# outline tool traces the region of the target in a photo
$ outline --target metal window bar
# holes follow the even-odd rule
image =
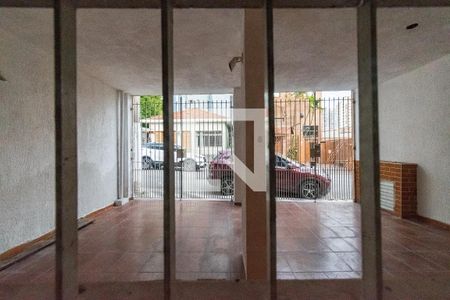
[[[75,117],[76,107],[70,104],[76,103],[75,91],[76,79],[67,75],[75,74],[75,70],[70,71],[69,65],[76,67],[76,58],[75,54],[76,42],[73,34],[64,35],[65,30],[75,32],[75,2],[77,7],[94,8],[162,8],[163,56],[163,94],[169,97],[173,81],[171,77],[171,21],[172,3],[168,1],[158,1],[100,0],[96,1],[42,0],[27,1],[17,0],[5,0],[0,3],[0,7],[55,7],[55,92],[56,170],[56,174],[64,174],[68,176],[56,176],[56,231],[57,249],[56,253],[57,269],[56,296],[60,299],[71,299],[76,296],[72,294],[77,286],[77,279],[67,281],[64,277],[76,275],[76,252],[66,252],[58,245],[68,245],[68,241],[73,242],[73,237],[77,230],[72,221],[62,221],[62,212],[65,211],[76,216],[76,201],[62,201],[63,198],[70,199],[76,198],[77,183],[76,168],[66,165],[59,166],[59,158],[63,156],[59,149],[76,149],[76,139],[73,135],[62,140],[62,135],[69,127],[76,131],[76,123],[72,122]],[[382,282],[381,271],[380,219],[378,182],[378,168],[379,164],[377,124],[378,120],[377,104],[376,17],[376,1],[344,0],[337,2],[332,0],[319,2],[310,0],[299,1],[277,0],[274,7],[308,8],[317,7],[358,7],[358,63],[360,108],[358,113],[366,118],[360,118],[361,160],[361,192],[367,198],[362,202],[363,256],[363,296],[367,299],[381,299]],[[170,278],[170,262],[175,263],[171,255],[170,238],[172,234],[170,221],[173,216],[171,197],[165,192],[165,241],[168,246],[165,250],[165,256],[170,258],[165,259],[165,276],[166,288]],[[222,1],[218,2],[204,1],[188,1],[178,0],[177,7],[226,7],[230,8],[261,7],[261,1]],[[415,7],[449,6],[448,0],[378,0],[378,7]],[[165,126],[167,130],[171,126],[170,116],[165,116]],[[169,169],[165,174],[169,182],[174,182]],[[164,134],[165,144],[169,144],[171,139],[169,134]],[[62,93],[65,86],[70,90],[69,94]],[[273,46],[272,41],[268,45],[269,54]],[[65,111],[73,117],[66,119]],[[170,298],[170,290],[166,290],[166,296]],[[170,151],[166,150],[167,156],[171,156]],[[276,250],[271,248],[271,255]],[[59,112],[59,105],[63,109]],[[76,150],[74,156],[76,162]],[[268,25],[268,36],[270,30]]]
[[[175,190],[174,157],[174,143],[173,134],[174,130],[173,117],[174,76],[173,57],[173,5],[171,0],[161,0],[161,15],[162,77],[163,115],[164,165],[164,192],[163,196],[164,218],[164,282],[164,293],[165,299],[171,299],[171,291],[172,281],[176,279],[175,272],[176,256],[175,245],[176,247],[175,236]]]
[[[377,64],[376,7],[375,1],[367,0],[357,10],[358,77],[359,99],[360,169],[361,195],[365,196],[361,203],[362,258],[362,298],[367,299],[382,299],[383,284],[382,277],[381,244],[381,227],[379,181],[379,147],[378,124],[378,97]]]
[[[268,154],[267,175],[267,181],[268,193],[266,193],[268,212],[268,241],[269,257],[268,270],[270,285],[270,299],[275,300],[278,298],[277,285],[277,254],[276,213],[277,209],[276,202],[276,176],[274,176],[276,169],[275,144],[276,140],[275,132],[275,127],[276,107],[274,101],[275,84],[274,81],[274,54],[273,19],[273,5],[272,0],[266,0],[265,4],[266,16],[266,27],[267,83],[267,99],[265,106],[267,110],[268,120],[267,125],[268,131],[267,135],[268,146],[267,150]]]
[[[56,250],[55,295],[57,299],[75,299],[78,294],[78,265],[77,261],[78,251],[78,221],[78,182],[77,159],[77,126],[76,107],[77,99],[76,88],[77,84],[76,71],[76,9],[71,0],[57,0],[54,7],[55,77],[55,171],[56,231]]]

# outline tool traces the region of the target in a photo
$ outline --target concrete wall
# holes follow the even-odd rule
[[[54,134],[53,101],[54,97],[53,72],[53,59],[43,51],[49,49],[36,50],[16,38],[10,33],[3,31],[0,26],[0,72],[9,81],[5,82],[0,81],[0,236],[0,253],[23,242],[38,237],[54,228]]]
[[[433,219],[450,224],[450,117],[450,54],[412,71],[385,82],[380,83],[379,88],[380,155],[381,160],[398,161],[418,164],[417,186],[418,214]]]
[[[78,151],[79,193],[78,208],[79,216],[83,216],[93,211],[110,204],[117,198],[117,103],[117,92],[116,90],[89,76],[82,72],[79,72],[77,93],[78,101],[77,111],[78,125]]]
[[[55,210],[54,195],[54,103],[53,46],[50,42],[46,47],[38,49],[28,42],[15,36],[13,29],[2,26],[0,30],[0,73],[9,81],[0,83],[0,253],[20,244],[38,237],[54,229]],[[78,109],[79,169],[79,217],[112,203],[117,198],[117,144],[116,90],[79,71],[78,91],[79,103]]]

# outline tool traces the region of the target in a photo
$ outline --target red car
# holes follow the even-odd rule
[[[276,154],[276,192],[277,196],[292,197],[311,199],[316,199],[324,196],[329,192],[331,184],[330,177],[322,172],[316,171],[312,168]],[[233,172],[231,168],[232,160],[232,156],[230,150],[225,150],[217,155],[209,164],[209,182],[214,185],[220,184],[221,193],[224,195],[232,195],[234,192],[234,185]]]

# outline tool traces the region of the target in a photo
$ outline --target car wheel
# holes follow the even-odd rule
[[[153,160],[149,157],[145,156],[144,158],[143,156],[142,163],[142,169],[145,170],[151,169],[153,166]]]
[[[317,199],[319,196],[319,186],[317,182],[313,180],[305,180],[307,181],[303,181],[300,188],[300,196],[301,198],[310,199]]]
[[[226,178],[222,178],[221,183],[221,191],[222,195],[228,196],[234,194],[234,184],[233,179],[229,177],[224,177]]]
[[[185,159],[182,163],[182,166],[183,170],[190,172],[193,172],[197,170],[197,165],[195,161],[195,160],[188,158],[189,159]]]

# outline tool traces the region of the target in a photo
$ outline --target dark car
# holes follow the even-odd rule
[[[276,194],[279,196],[285,196],[310,199],[316,199],[324,196],[329,192],[331,183],[329,176],[312,168],[289,159],[277,154],[276,157]],[[220,184],[221,193],[224,195],[232,195],[234,192],[234,173],[231,168],[232,160],[232,156],[231,151],[227,150],[218,154],[209,164],[209,182],[215,185]]]

